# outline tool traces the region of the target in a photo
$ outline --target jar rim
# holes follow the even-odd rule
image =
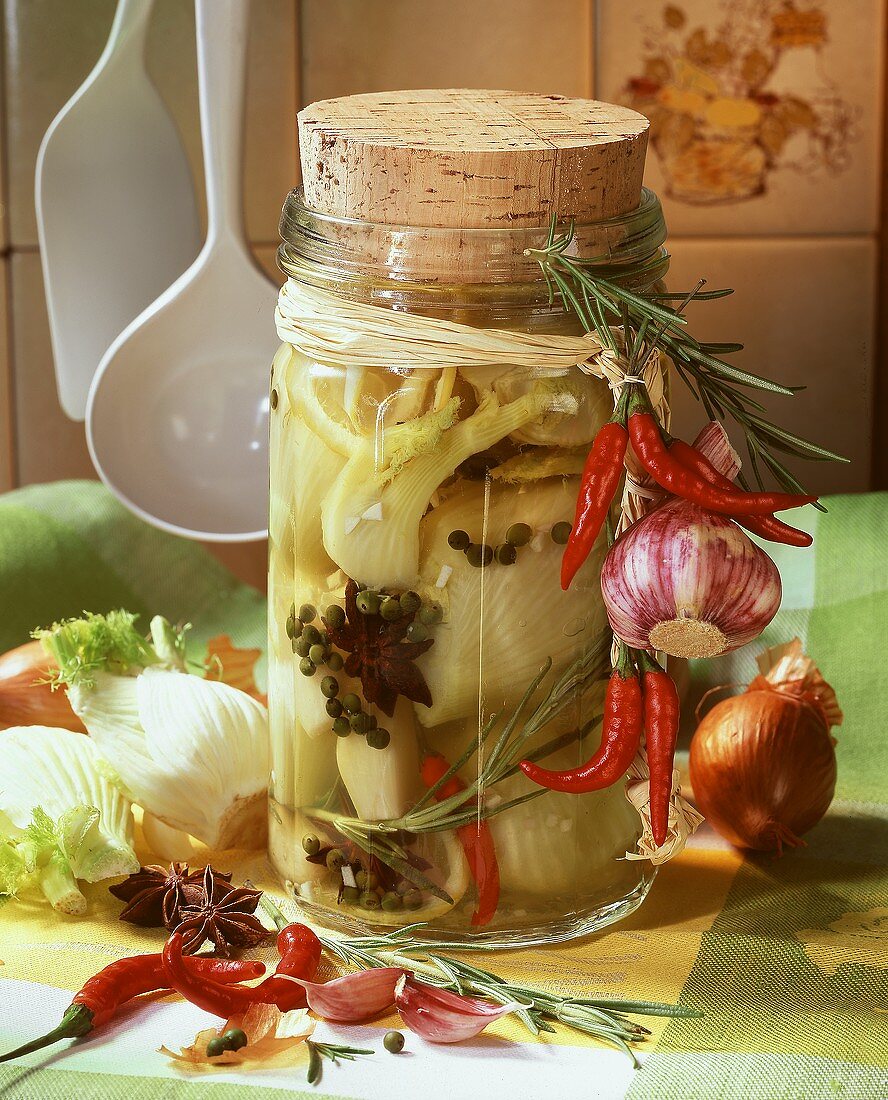
[[[539,265],[525,250],[544,248],[549,238],[550,227],[511,226],[475,228],[428,227],[370,222],[323,213],[307,206],[301,187],[289,192],[280,219],[279,265],[286,274],[303,279],[308,269],[319,268],[344,279],[357,277],[425,283],[538,282],[541,278]],[[644,187],[638,207],[622,215],[590,223],[557,223],[558,233],[573,226],[573,237],[565,254],[583,257],[588,263],[628,270],[656,256],[666,241],[666,226],[660,201],[653,191]]]

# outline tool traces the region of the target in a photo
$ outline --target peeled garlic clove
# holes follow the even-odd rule
[[[601,572],[601,589],[613,633],[633,647],[659,650],[681,658],[709,658],[740,647],[760,635],[779,609],[782,589],[777,566],[733,521],[682,499],[671,499],[635,523],[611,546]]]
[[[516,1002],[499,1005],[460,995],[418,982],[405,974],[398,983],[395,992],[395,1005],[407,1027],[429,1041],[439,1043],[454,1043],[473,1038],[488,1025],[522,1006]]]
[[[317,983],[287,975],[278,975],[301,986],[306,992],[308,1007],[324,1020],[342,1023],[357,1023],[367,1020],[392,1006],[395,1001],[395,988],[404,975],[403,969],[386,967],[369,969],[345,975],[325,983]]]

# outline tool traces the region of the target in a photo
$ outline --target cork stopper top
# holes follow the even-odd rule
[[[316,102],[297,115],[306,205],[321,213],[366,222],[436,228],[542,227],[548,225],[552,215],[586,224],[629,213],[639,204],[649,123],[645,117],[626,108],[596,101],[530,93],[449,89],[374,93]]]

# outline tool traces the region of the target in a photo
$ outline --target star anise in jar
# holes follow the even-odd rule
[[[208,866],[205,870],[201,896],[196,903],[182,906],[180,911],[181,921],[172,931],[178,931],[183,937],[182,953],[193,954],[208,940],[212,942],[218,954],[227,956],[231,947],[253,947],[272,935],[254,914],[262,892],[244,887],[235,888],[215,880],[212,868]]]
[[[405,613],[393,621],[388,621],[377,613],[362,613],[357,606],[358,585],[350,578],[345,591],[345,621],[342,625],[328,630],[333,644],[348,654],[344,664],[345,674],[360,678],[365,700],[379,707],[387,716],[392,717],[398,696],[402,695],[411,701],[432,707],[432,697],[424,677],[413,662],[431,647],[434,640],[430,638],[414,642],[405,639],[416,612]]]
[[[108,888],[112,895],[127,903],[119,915],[118,919],[144,927],[176,926],[181,922],[180,909],[184,905],[197,903],[203,895],[204,889],[205,868],[191,872],[187,863],[172,862],[168,869],[158,865],[145,866],[122,882]],[[214,872],[215,889],[229,886],[231,875]]]

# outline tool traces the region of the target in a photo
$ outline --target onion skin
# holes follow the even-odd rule
[[[805,845],[800,838],[824,816],[834,796],[836,781],[836,756],[827,721],[820,706],[772,688],[754,689],[718,703],[702,720],[691,742],[689,765],[694,797],[700,810],[720,835],[739,848],[781,853],[783,846]]]
[[[730,519],[674,497],[635,523],[612,546],[602,567],[601,588],[609,620],[615,634],[633,648],[658,649],[678,658],[707,658],[735,649],[758,637],[779,609],[782,590],[778,569],[772,560]]]
[[[85,733],[85,727],[72,710],[65,691],[58,689],[54,691],[47,681],[56,667],[54,661],[47,655],[39,641],[32,641],[0,656],[0,730],[17,726],[38,725],[62,728],[72,731]]]

